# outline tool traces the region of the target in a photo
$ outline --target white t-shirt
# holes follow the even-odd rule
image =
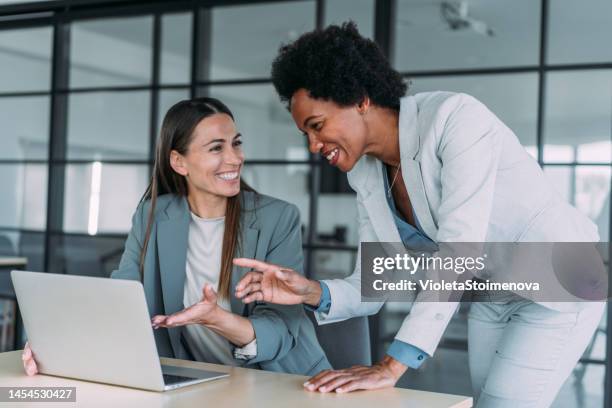
[[[203,295],[203,288],[206,283],[211,284],[216,291],[219,283],[225,217],[205,219],[191,213],[186,263],[186,275],[183,301],[184,307],[188,307],[200,301]],[[256,344],[255,340],[242,348],[234,350],[234,346],[222,336],[201,325],[194,324],[185,326],[185,340],[197,361],[230,365],[241,365],[242,361],[234,358],[234,353],[239,355],[252,357],[256,356]],[[229,300],[218,296],[218,305],[225,310],[231,311]]]

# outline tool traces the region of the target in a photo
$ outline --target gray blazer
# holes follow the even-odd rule
[[[312,375],[331,367],[316,337],[313,325],[306,315],[301,305],[287,306],[256,302],[246,306],[232,294],[230,300],[232,312],[248,318],[253,325],[257,341],[257,356],[247,362],[247,366],[266,370],[307,375]],[[158,196],[150,239],[144,265],[144,288],[149,311],[151,315],[176,313],[184,308],[183,299],[190,214],[186,199],[170,194]],[[303,268],[303,259],[299,212],[294,205],[271,197],[250,192],[242,192],[241,245],[239,256],[258,259],[288,267],[301,272]],[[132,225],[118,269],[112,273],[111,278],[139,280],[139,260],[147,224],[150,205],[149,200],[138,207],[133,217]],[[194,360],[182,337],[183,327],[167,329],[163,328],[155,330],[155,340],[160,356]],[[232,277],[232,289],[248,270],[240,267],[234,267]]]

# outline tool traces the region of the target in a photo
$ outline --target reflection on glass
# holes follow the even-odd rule
[[[414,71],[532,65],[537,64],[539,53],[540,2],[529,0],[517,0],[510,2],[495,2],[484,0],[435,2],[426,0],[398,0],[396,18],[396,32],[394,52],[395,60],[395,67],[401,71]]]
[[[192,13],[184,13],[182,14],[170,14],[162,16],[161,56],[160,79],[161,83],[190,83],[191,62],[192,24]]]
[[[309,193],[308,189],[309,165],[247,165],[243,166],[241,176],[243,180],[260,193],[284,200],[297,206],[300,212],[300,217],[302,225],[309,226]]]
[[[69,95],[68,135],[68,159],[147,159],[149,152],[149,133],[150,94],[147,90],[123,92],[76,93]]]
[[[110,19],[90,20],[72,23],[70,50],[70,87],[78,87],[133,85],[140,85],[149,84],[151,79],[152,43],[152,16]]]
[[[6,97],[0,98],[0,139],[3,143],[0,152],[0,159],[46,159],[48,155],[49,123],[49,96],[33,97]]]
[[[588,70],[590,71],[554,72],[547,74],[546,83],[544,138],[544,162],[573,162],[608,163],[612,162],[612,130],[610,125],[612,121],[612,70]]]
[[[537,158],[537,144],[536,140],[537,126],[538,80],[537,74],[521,74],[479,75],[444,77],[418,77],[411,80],[409,90],[410,94],[426,91],[443,91],[462,92],[472,95],[483,103],[507,125],[514,132],[528,152]]]
[[[0,227],[7,227],[40,230],[44,230],[46,226],[47,180],[48,169],[46,165],[38,164],[0,164],[0,191],[2,191],[2,198],[0,202]]]
[[[610,166],[545,166],[544,169],[547,176],[561,196],[584,214],[593,220],[598,227],[601,241],[609,241],[610,237],[609,233],[610,211],[610,191],[612,179],[612,170]]]
[[[351,20],[355,22],[362,36],[373,39],[374,35],[374,0],[327,0],[325,3],[325,20],[327,25],[338,24]]]
[[[50,90],[51,68],[52,27],[44,27],[36,28],[0,31],[0,92],[39,91]]]
[[[612,14],[612,2],[608,0],[583,0],[578,2],[573,0],[556,0],[550,2],[549,11],[549,26],[547,63],[562,64],[608,62],[612,61],[612,48],[609,43],[612,37],[612,26],[609,21]]]
[[[27,265],[26,267],[28,271],[44,271],[44,232],[19,231],[3,230],[0,227],[0,256],[18,256],[27,258]]]
[[[307,142],[305,137],[299,132],[285,106],[281,104],[277,95],[271,85],[249,85],[247,86],[212,86],[207,89],[208,95],[219,99],[227,105],[234,114],[239,132],[243,134],[243,144],[246,160],[265,159],[308,160]]]
[[[75,236],[53,235],[51,239],[50,262],[50,271],[48,272],[75,275],[101,277],[109,277],[113,270],[117,269],[125,244],[125,238]]]
[[[81,164],[67,165],[65,173],[64,210],[64,231],[71,232],[87,233],[93,235],[100,233],[127,233],[131,227],[131,218],[149,182],[149,171],[147,165],[122,165],[94,162],[90,164]]]
[[[159,104],[158,119],[157,130],[156,134],[159,135],[164,117],[168,110],[176,103],[182,100],[189,98],[189,89],[170,89],[166,90],[160,90],[159,95]]]
[[[314,29],[315,19],[315,1],[292,1],[265,4],[218,7],[213,8],[212,15],[210,68],[210,78],[201,78],[214,80],[252,78],[266,78],[270,76],[270,65],[276,54],[281,43],[287,43],[295,39],[304,32]]]

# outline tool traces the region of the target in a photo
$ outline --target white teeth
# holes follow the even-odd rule
[[[226,173],[218,174],[218,177],[222,178],[224,180],[233,180],[237,178],[239,173],[237,172],[228,172],[230,173]]]
[[[332,150],[326,157],[327,160],[330,161],[338,154],[338,149],[336,148],[337,149]]]

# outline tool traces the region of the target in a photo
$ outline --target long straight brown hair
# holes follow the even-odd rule
[[[141,204],[150,199],[150,206],[146,231],[140,257],[140,279],[144,282],[144,264],[153,224],[156,202],[159,195],[170,193],[185,198],[188,194],[188,186],[185,177],[175,172],[170,165],[170,154],[173,149],[182,155],[187,153],[194,130],[200,121],[215,114],[228,114],[234,121],[234,116],[226,105],[217,99],[205,97],[179,101],[168,110],[163,121],[159,140],[156,147],[155,159],[153,173],[150,183],[139,203]],[[230,295],[232,261],[240,245],[241,192],[237,195],[228,198],[225,219],[225,226],[222,246],[222,250],[219,285],[217,291],[223,298],[228,299]],[[241,191],[255,191],[241,179],[240,183]]]

